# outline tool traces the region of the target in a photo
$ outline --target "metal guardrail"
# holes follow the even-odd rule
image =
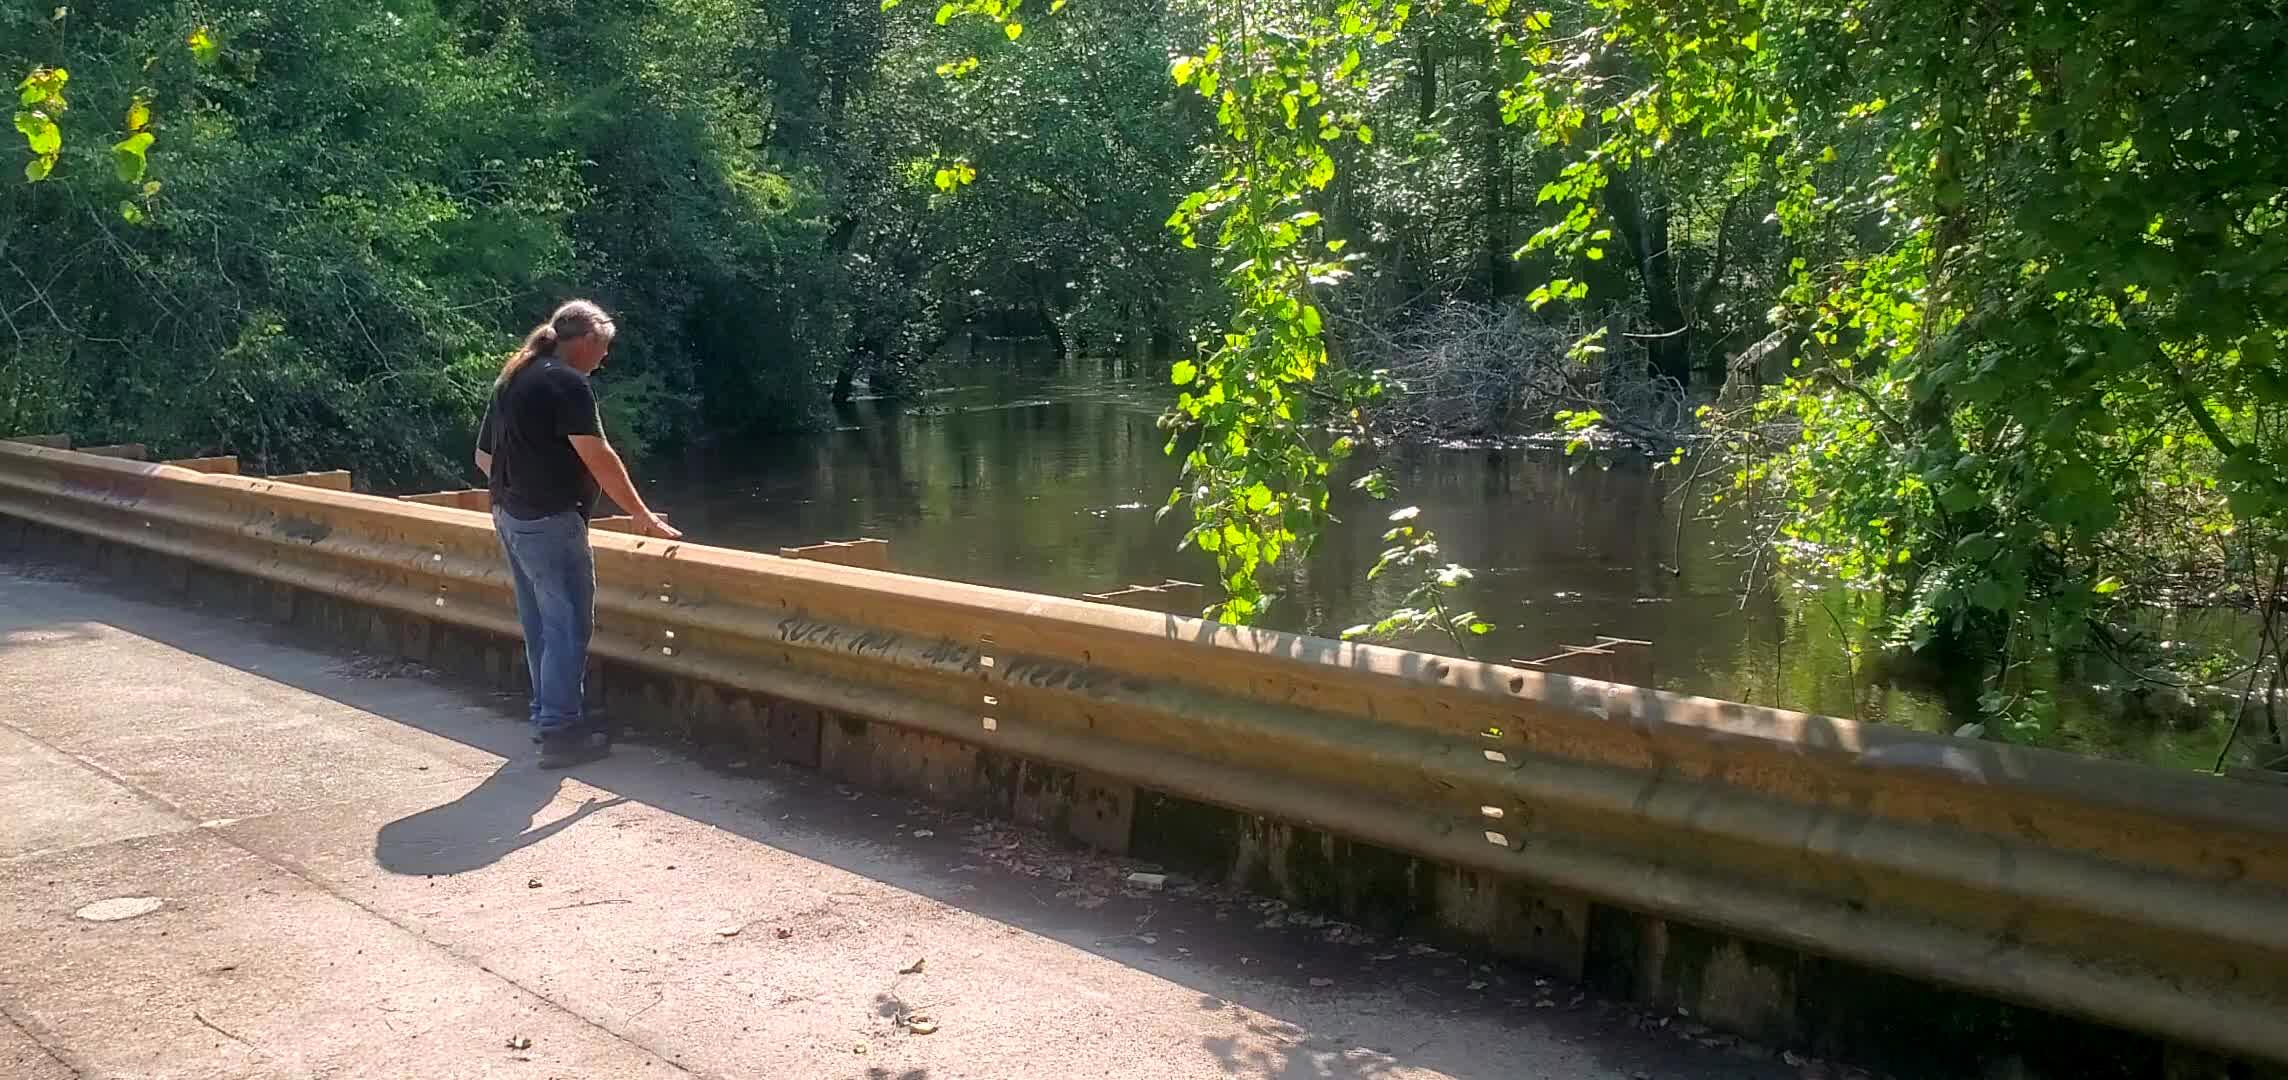
[[[2097,761],[1422,654],[1209,623],[1175,616],[679,542],[597,534],[598,652],[624,662],[976,743],[1733,933],[2252,1057],[2288,1062],[2288,787]],[[481,513],[0,442],[0,515],[500,635],[517,634],[510,591],[488,519]]]

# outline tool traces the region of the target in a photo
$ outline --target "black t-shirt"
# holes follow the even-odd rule
[[[519,519],[530,520],[574,510],[591,517],[598,500],[598,486],[568,439],[573,435],[601,436],[601,418],[587,377],[553,356],[541,356],[527,363],[494,393],[479,434],[478,448],[493,456],[489,487],[493,503]]]

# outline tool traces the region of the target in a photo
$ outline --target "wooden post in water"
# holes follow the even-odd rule
[[[1600,636],[1590,645],[1565,645],[1554,655],[1539,659],[1516,659],[1511,663],[1552,673],[1649,688],[1655,684],[1650,641]]]
[[[489,513],[491,509],[490,493],[485,489],[463,489],[459,490],[403,495],[397,497],[401,500],[418,504]]]
[[[779,552],[780,557],[824,562],[859,568],[883,571],[891,570],[888,540],[872,538],[861,538],[847,541],[827,541],[817,544],[799,547],[782,547]]]
[[[332,470],[271,476],[266,478],[277,482],[344,492],[352,491],[354,478],[348,470]]]
[[[189,469],[193,471],[215,475],[240,475],[240,461],[235,455],[220,456],[177,459],[168,459],[161,464]]]
[[[1080,598],[1088,601],[1188,617],[1198,617],[1204,606],[1204,584],[1168,579],[1157,585],[1133,585],[1105,593],[1085,594]]]

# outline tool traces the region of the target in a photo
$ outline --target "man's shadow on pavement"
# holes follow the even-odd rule
[[[605,800],[589,799],[568,815],[534,828],[533,817],[556,798],[563,776],[515,766],[506,761],[476,787],[451,802],[423,810],[384,825],[376,834],[375,862],[392,873],[410,876],[454,875],[487,867],[509,854],[550,837],[592,813],[627,802],[623,796]]]

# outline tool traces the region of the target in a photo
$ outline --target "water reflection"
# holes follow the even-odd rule
[[[1178,473],[1155,421],[1167,398],[1161,380],[1087,365],[1062,372],[1009,363],[977,365],[944,390],[901,404],[862,400],[846,408],[832,431],[774,443],[715,449],[648,467],[659,503],[698,541],[757,550],[863,536],[887,538],[898,569],[931,576],[1068,596],[1172,578],[1213,581],[1213,563],[1198,552],[1178,552],[1179,516],[1153,521]],[[1707,520],[1675,490],[1680,477],[1633,461],[1601,468],[1548,450],[1409,450],[1391,461],[1404,495],[1439,534],[1448,558],[1478,570],[1464,601],[1500,627],[1472,644],[1480,659],[1535,657],[1603,635],[1649,641],[1651,681],[1664,689],[1942,731],[1959,724],[1933,692],[1878,683],[1852,664],[1842,643],[1874,618],[1861,599],[1841,590],[1743,590],[1745,534],[1736,522]],[[1346,491],[1335,503],[1343,522],[1295,574],[1271,625],[1329,636],[1396,603],[1400,586],[1364,580],[1381,549],[1388,507]],[[2188,763],[2215,752],[2217,733],[2105,719],[2105,711],[2070,687],[2061,692],[2062,741],[2092,753]],[[1679,537],[1679,512],[1695,516]]]

